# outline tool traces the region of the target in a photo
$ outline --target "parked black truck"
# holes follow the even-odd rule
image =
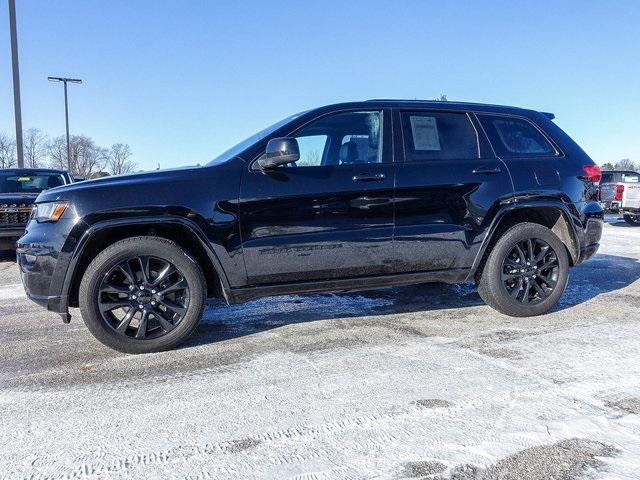
[[[24,285],[30,298],[69,321],[68,306],[78,306],[89,329],[101,342],[120,351],[136,353],[170,349],[185,339],[198,325],[207,297],[219,297],[231,303],[278,294],[353,290],[421,282],[475,282],[483,299],[498,311],[513,316],[539,315],[554,307],[566,287],[570,267],[590,258],[598,249],[604,216],[596,195],[600,171],[588,155],[554,123],[552,114],[511,107],[449,102],[375,100],[327,106],[294,115],[245,140],[204,166],[129,175],[83,182],[41,193],[25,235],[19,241],[18,258]]]
[[[72,181],[70,175],[65,171],[46,169],[0,169],[0,250],[10,250],[15,249],[15,244],[18,238],[22,236],[30,216],[34,201],[39,193],[47,189],[68,184]]]

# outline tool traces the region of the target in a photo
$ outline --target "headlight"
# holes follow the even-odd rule
[[[46,202],[34,205],[32,212],[32,218],[40,223],[45,222],[55,222],[59,220],[68,206],[68,202]]]

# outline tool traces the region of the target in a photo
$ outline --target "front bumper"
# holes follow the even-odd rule
[[[24,234],[25,230],[25,226],[14,227],[0,228],[0,250],[14,250],[16,247],[16,243],[19,238]]]
[[[39,248],[29,247],[21,243],[16,252],[17,260],[20,270],[21,280],[28,298],[38,304],[53,312],[60,313],[67,313],[67,296],[57,292],[60,282],[56,280],[56,273],[57,260],[49,253]]]
[[[25,233],[17,242],[16,255],[22,282],[28,298],[50,311],[61,314],[64,319],[68,319],[68,298],[65,292],[66,275],[71,256],[68,251],[68,233],[73,224],[62,220],[56,223],[38,224],[34,220],[28,224]]]

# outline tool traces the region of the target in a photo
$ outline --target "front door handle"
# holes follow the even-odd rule
[[[498,165],[498,167],[480,167],[472,171],[473,174],[494,174],[501,173],[501,169]]]
[[[375,174],[365,173],[366,174],[361,174],[353,176],[352,179],[354,182],[357,181],[380,181],[385,179],[386,177],[384,173],[379,173]]]

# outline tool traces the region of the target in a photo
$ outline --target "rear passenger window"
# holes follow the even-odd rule
[[[404,139],[405,157],[407,161],[414,162],[436,160],[471,159],[478,159],[478,141],[476,132],[467,115],[463,113],[421,112],[402,112],[402,127]]]
[[[487,133],[497,155],[501,157],[509,157],[551,155],[558,154],[554,148],[544,136],[533,124],[526,120],[513,117],[490,115],[477,115]]]

